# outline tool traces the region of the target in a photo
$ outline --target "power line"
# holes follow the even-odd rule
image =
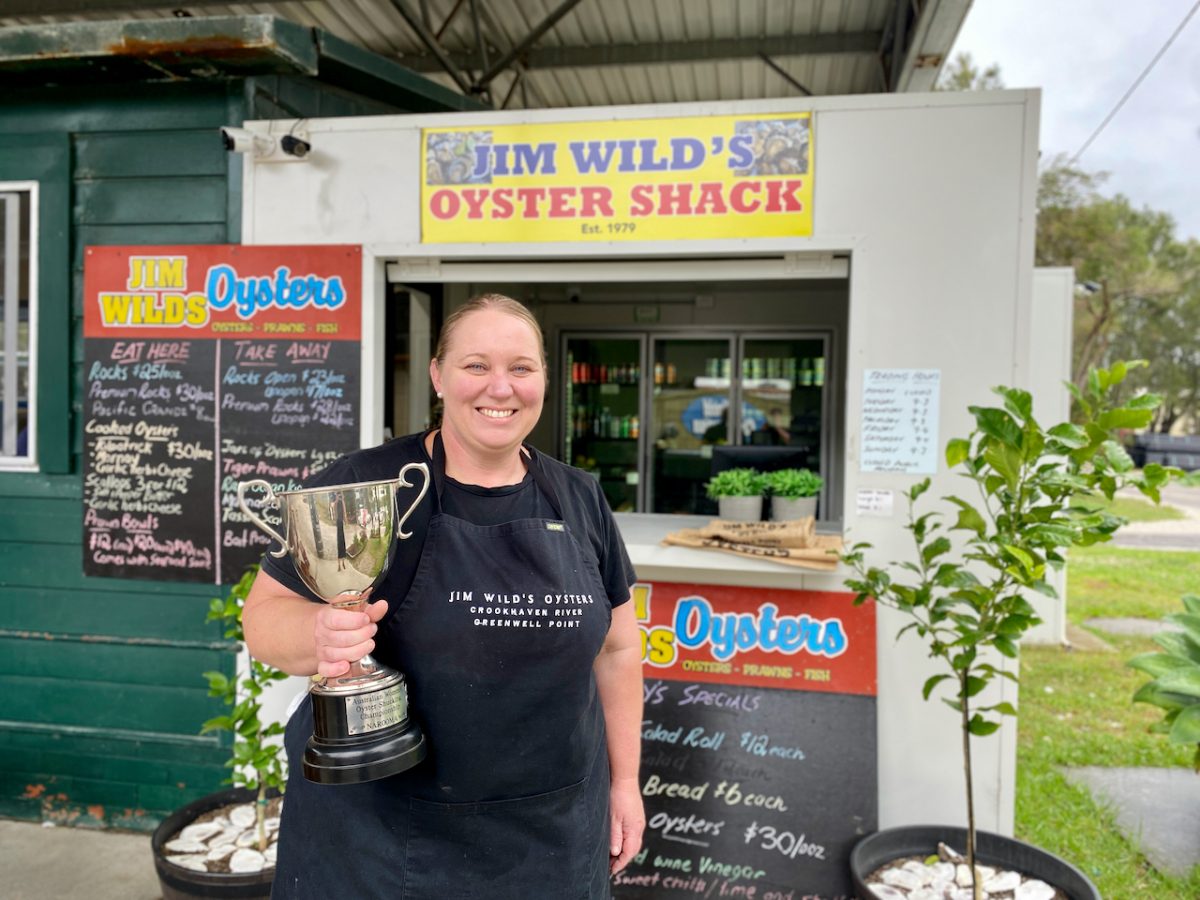
[[[1197,1],[1171,35],[1105,118],[1074,155],[1070,159],[1068,164],[1074,164],[1117,114],[1180,34],[1200,7],[1200,0]]]

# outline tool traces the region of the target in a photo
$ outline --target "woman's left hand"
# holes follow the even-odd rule
[[[645,824],[645,817],[640,788],[637,778],[613,780],[610,792],[611,842],[610,875],[621,871],[640,850]]]

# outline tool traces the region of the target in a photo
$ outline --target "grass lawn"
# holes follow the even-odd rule
[[[1175,507],[1161,504],[1157,505],[1146,499],[1135,497],[1116,496],[1112,501],[1105,502],[1102,496],[1100,505],[1104,506],[1113,514],[1124,518],[1131,522],[1144,522],[1178,520],[1185,518],[1184,512]]]
[[[1132,655],[1158,649],[1148,638],[1102,635],[1112,650],[1068,650],[1046,647],[1024,647],[1021,656],[1021,697],[1018,736],[1016,827],[1018,837],[1063,856],[1084,871],[1108,900],[1139,900],[1143,898],[1193,900],[1200,896],[1200,866],[1186,879],[1172,879],[1157,873],[1121,835],[1108,812],[1096,806],[1087,790],[1069,785],[1059,770],[1062,766],[1190,766],[1192,750],[1147,732],[1147,727],[1161,716],[1157,708],[1129,702],[1132,694],[1147,677],[1123,665]],[[1185,592],[1200,592],[1200,554],[1122,549],[1105,546],[1072,552],[1068,578],[1068,615],[1073,624],[1097,616],[1138,616],[1152,618],[1183,609],[1179,599]]]
[[[1200,553],[1116,548],[1110,544],[1071,550],[1067,573],[1068,617],[1075,625],[1094,617],[1130,616],[1158,619],[1167,612],[1183,612],[1181,597],[1186,593],[1200,593]]]

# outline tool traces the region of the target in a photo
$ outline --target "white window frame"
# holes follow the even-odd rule
[[[39,225],[39,183],[35,181],[0,181],[0,216],[4,217],[5,252],[0,274],[3,279],[3,306],[0,310],[6,324],[11,320],[17,327],[4,329],[3,366],[15,360],[14,379],[5,378],[3,404],[6,417],[10,411],[9,401],[16,396],[20,365],[17,345],[19,326],[19,271],[12,263],[13,259],[20,260],[19,209],[18,193],[27,193],[29,206],[29,246],[28,253],[29,277],[28,347],[25,356],[28,375],[28,388],[26,420],[27,434],[27,451],[22,456],[3,453],[5,436],[4,422],[0,422],[0,471],[38,471],[37,445],[38,299]],[[16,254],[9,252],[15,242]]]

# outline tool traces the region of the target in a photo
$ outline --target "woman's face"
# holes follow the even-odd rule
[[[515,449],[533,429],[541,414],[547,384],[538,338],[527,322],[506,312],[485,309],[471,313],[458,322],[451,333],[442,365],[431,361],[430,374],[435,390],[443,394],[444,410],[442,427],[448,439],[452,438],[472,450],[490,453]]]

